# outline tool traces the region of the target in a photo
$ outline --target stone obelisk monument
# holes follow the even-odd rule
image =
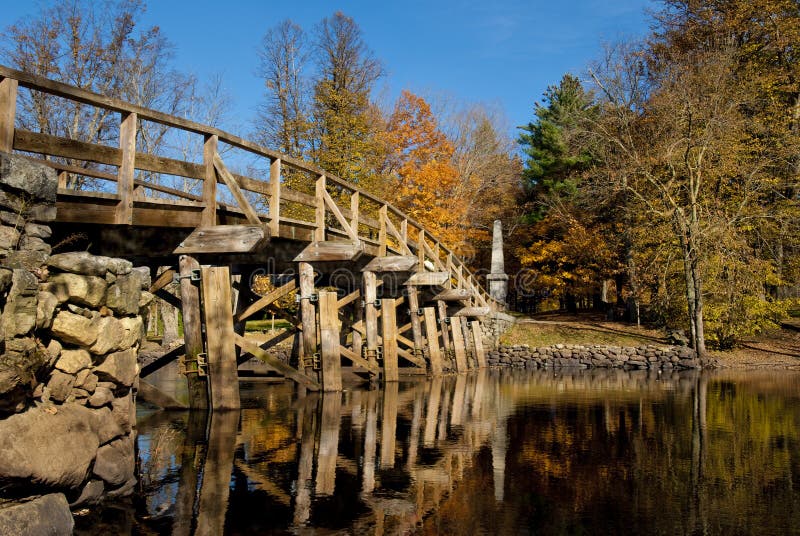
[[[504,269],[503,243],[502,232],[502,225],[500,220],[495,220],[493,227],[493,235],[491,261],[491,271],[487,278],[489,285],[489,291],[491,296],[500,303],[506,304],[508,281],[509,278]]]

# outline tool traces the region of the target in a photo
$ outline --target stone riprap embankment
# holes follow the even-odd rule
[[[0,358],[0,491],[0,534],[14,533],[23,517],[33,533],[70,534],[72,517],[66,505],[76,506],[130,493],[135,485],[135,399],[139,371],[137,356],[142,336],[142,309],[149,301],[150,270],[134,268],[129,261],[92,255],[86,252],[53,253],[49,242],[55,210],[57,180],[53,170],[17,156],[0,153]]]
[[[634,369],[668,370],[693,369],[702,368],[693,349],[677,346],[659,346],[651,345],[635,347],[621,347],[617,346],[556,344],[544,347],[530,347],[526,345],[503,346],[489,352],[487,359],[488,366],[523,368],[531,369],[569,367],[586,369],[591,368],[617,368],[629,370]]]

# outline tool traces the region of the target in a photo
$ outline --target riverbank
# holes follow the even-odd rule
[[[572,345],[601,345],[631,347],[669,345],[670,341],[663,330],[617,322],[605,321],[601,315],[590,313],[569,315],[562,313],[550,313],[518,318],[514,327],[501,338],[501,344],[506,346],[527,345],[533,348],[552,346],[557,344]],[[787,327],[769,334],[744,341],[732,351],[710,351],[709,356],[717,367],[743,369],[785,369],[800,370],[800,331]]]

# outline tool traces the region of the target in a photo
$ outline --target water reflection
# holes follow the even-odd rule
[[[140,492],[132,508],[131,528],[118,523],[115,533],[232,534],[295,533],[427,534],[592,533],[790,533],[800,526],[800,374],[750,373],[746,376],[608,371],[484,371],[479,374],[453,376],[396,384],[385,389],[328,394],[298,394],[288,385],[243,384],[241,413],[153,415],[139,423]]]

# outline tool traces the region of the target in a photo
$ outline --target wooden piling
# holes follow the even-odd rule
[[[211,393],[211,408],[216,410],[239,409],[240,405],[238,383],[238,371],[233,324],[230,271],[227,266],[202,268],[202,282],[205,325],[206,325],[208,373]]]
[[[186,375],[188,387],[189,405],[190,409],[208,409],[208,390],[207,377],[200,374],[198,363],[198,355],[203,354],[204,350],[202,327],[202,317],[200,303],[200,290],[198,284],[191,280],[192,273],[200,270],[200,264],[195,258],[183,254],[179,259],[180,287],[184,334]]]
[[[366,343],[367,351],[367,360],[374,364],[377,364],[376,353],[378,345],[378,317],[375,302],[377,298],[377,278],[374,272],[367,271],[363,273],[363,292],[365,304],[364,314],[365,318]]]
[[[453,347],[455,358],[456,372],[465,372],[469,370],[463,334],[460,317],[451,317],[450,321],[452,329]]]
[[[340,332],[337,303],[338,297],[336,291],[320,291],[319,296],[320,335],[321,343],[321,358],[322,386],[324,391],[342,391],[340,340]]]
[[[411,320],[414,345],[415,350],[421,351],[423,347],[423,339],[421,321],[418,292],[415,286],[406,286],[409,304],[409,309]]]
[[[389,382],[395,382],[399,380],[398,361],[397,331],[396,318],[396,299],[382,299],[382,323],[384,375],[384,381]]]
[[[300,312],[302,324],[302,351],[301,364],[304,368],[306,375],[318,381],[319,377],[318,371],[314,366],[314,355],[317,349],[316,332],[316,313],[314,304],[311,300],[314,293],[314,273],[312,265],[309,263],[302,262],[298,263],[299,277]]]
[[[424,313],[426,337],[427,339],[428,353],[430,372],[435,376],[440,375],[443,370],[443,361],[441,351],[439,344],[438,327],[435,310],[431,307],[427,307],[423,309]]]
[[[470,322],[474,344],[476,361],[478,368],[484,368],[487,366],[484,346],[483,346],[481,326],[479,321],[475,320],[475,321]]]
[[[441,300],[437,300],[438,318],[441,325],[441,330],[443,347],[446,353],[450,354],[453,350],[451,342],[448,326],[445,322],[447,315],[447,303]]]

